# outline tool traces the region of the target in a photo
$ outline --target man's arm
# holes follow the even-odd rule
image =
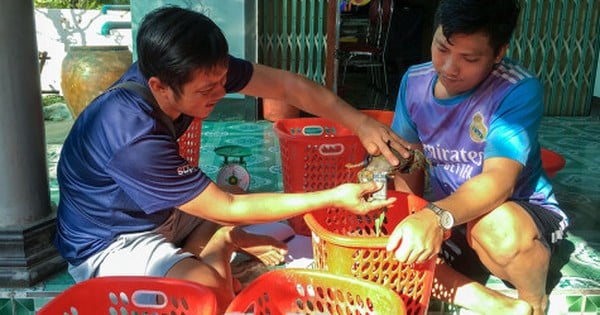
[[[193,199],[179,207],[184,212],[225,225],[253,224],[271,222],[288,218],[306,213],[311,211],[328,207],[340,207],[357,214],[365,214],[392,204],[396,199],[366,201],[364,196],[375,191],[380,188],[373,182],[361,184],[344,184],[331,189],[305,193],[268,193],[230,194],[220,189],[216,184],[212,183],[202,192]]]
[[[454,218],[455,226],[468,222],[495,209],[504,203],[512,195],[518,176],[522,169],[522,164],[507,158],[490,158],[485,160],[482,172],[467,181],[452,194],[445,198],[434,202],[436,206],[451,212]],[[444,233],[439,224],[439,218],[431,211],[420,210],[409,216],[398,225],[390,236],[387,249],[394,252],[398,259],[406,263],[421,262],[432,257],[439,252]]]
[[[388,143],[405,157],[409,157],[407,149],[410,144],[398,136],[387,126],[366,115],[355,108],[326,88],[300,75],[286,71],[269,67],[263,65],[255,64],[252,78],[240,93],[252,96],[281,100],[306,112],[338,122],[345,126],[357,135],[368,152],[374,155],[383,154],[394,166],[398,163],[397,159],[388,147]]]

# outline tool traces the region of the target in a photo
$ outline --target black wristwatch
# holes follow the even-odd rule
[[[439,220],[440,226],[446,231],[450,229],[454,226],[454,218],[452,214],[448,211],[441,208],[431,202],[426,205],[426,208],[431,210],[438,216]]]

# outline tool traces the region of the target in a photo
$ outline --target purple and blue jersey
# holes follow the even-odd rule
[[[541,147],[538,141],[538,131],[543,113],[543,91],[540,83],[535,76],[523,67],[505,57],[495,68],[489,76],[474,89],[447,99],[439,99],[434,96],[434,89],[438,76],[431,62],[413,66],[405,73],[400,88],[392,128],[398,134],[409,142],[422,144],[425,154],[433,164],[429,171],[432,199],[438,200],[446,197],[458,189],[461,185],[472,177],[482,172],[483,160],[493,157],[505,157],[516,161],[524,166],[510,199],[525,201],[541,206],[557,213],[566,219],[566,216],[558,206],[551,184],[542,167],[541,160]]]

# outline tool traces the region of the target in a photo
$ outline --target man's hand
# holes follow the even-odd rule
[[[391,128],[365,114],[365,118],[358,126],[356,130],[356,134],[360,139],[367,152],[371,155],[378,155],[383,154],[391,165],[398,165],[399,161],[398,159],[390,149],[390,145],[392,147],[405,158],[409,158],[410,156],[409,150],[411,149],[410,145],[407,141],[400,137],[391,130]]]
[[[363,215],[368,213],[388,206],[395,202],[396,198],[393,197],[386,200],[370,200],[369,195],[374,192],[382,188],[382,187],[374,182],[369,182],[358,184],[353,183],[343,184],[332,189],[333,191],[332,195],[336,200],[336,207],[342,208],[359,215]]]
[[[438,254],[444,237],[444,232],[439,223],[438,218],[433,211],[425,210],[421,210],[407,217],[397,225],[393,232],[389,237],[386,249],[394,253],[396,257],[400,262],[409,264],[414,263],[422,263]]]

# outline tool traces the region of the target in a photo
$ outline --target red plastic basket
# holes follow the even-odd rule
[[[273,315],[294,314],[390,314],[399,315],[406,314],[402,299],[392,290],[368,281],[333,274],[317,270],[303,269],[276,269],[261,275],[240,292],[228,307],[226,314],[269,314]]]
[[[563,156],[558,153],[546,148],[541,148],[541,154],[542,166],[545,170],[549,178],[553,178],[557,172],[564,168],[566,162]]]
[[[178,140],[179,145],[179,149],[180,155],[186,159],[191,166],[198,167],[199,163],[200,155],[201,135],[202,127],[202,120],[195,118],[184,133]]]
[[[354,135],[351,131],[339,124],[323,118],[294,118],[278,120],[272,127],[279,139],[284,192],[304,192],[321,190],[331,188],[347,182],[355,182],[359,168],[346,168],[345,163],[356,163],[363,160],[367,154],[358,137]],[[310,231],[300,216],[288,220],[290,225],[297,234],[310,236]]]
[[[39,310],[38,315],[51,315],[64,314],[68,315],[97,314],[175,314],[182,315],[186,314],[193,315],[199,314],[212,315],[216,314],[217,308],[216,297],[210,289],[197,283],[184,280],[168,278],[139,276],[112,276],[94,278],[75,284],[56,297],[51,300]]]
[[[408,215],[423,208],[428,202],[415,195],[411,195],[394,191],[388,191],[388,196],[396,197],[397,201],[389,207],[379,237],[375,233],[375,219],[380,215],[377,211],[369,215],[359,216],[338,208],[331,208],[315,211],[305,215],[304,218],[312,232],[312,238],[314,257],[314,268],[334,273],[350,275],[356,278],[373,281],[397,292],[403,300],[408,314],[413,315],[426,314],[432,289],[435,266],[435,258],[420,264],[402,264],[398,262],[392,253],[386,250],[386,245],[389,235],[400,221]]]

